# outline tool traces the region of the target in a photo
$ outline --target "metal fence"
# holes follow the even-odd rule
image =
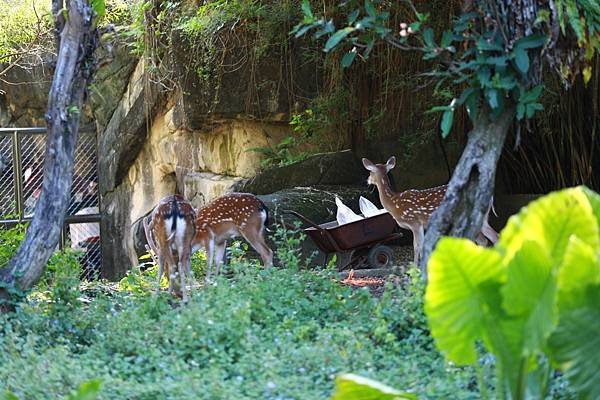
[[[46,139],[46,128],[0,128],[0,225],[10,227],[30,221],[35,210],[35,205],[41,192]],[[101,255],[100,236],[100,207],[97,186],[97,139],[95,133],[80,132],[75,154],[74,164],[75,168],[68,211],[62,231],[59,248],[71,247],[80,251],[83,270],[82,279],[95,279],[100,277]]]

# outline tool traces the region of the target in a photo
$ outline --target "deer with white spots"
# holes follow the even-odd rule
[[[271,267],[273,263],[273,252],[267,245],[264,238],[264,228],[268,221],[268,210],[264,203],[254,195],[246,193],[230,193],[217,198],[205,206],[197,210],[196,217],[196,231],[193,241],[193,253],[204,246],[207,256],[207,272],[206,281],[210,279],[212,266],[216,264],[216,275],[219,274],[225,251],[226,241],[232,238],[241,236],[257,251],[266,267]]]
[[[188,280],[191,276],[190,258],[192,253],[192,243],[195,232],[195,212],[193,206],[179,195],[172,195],[162,199],[155,208],[150,217],[143,218],[143,223],[146,236],[149,245],[158,258],[158,291],[163,273],[164,272],[169,281],[169,293],[179,295],[180,289],[183,302],[188,301],[187,286]],[[180,284],[180,288],[175,287]],[[148,218],[152,219],[149,223]]]
[[[375,164],[366,158],[362,159],[363,165],[370,173],[367,183],[378,187],[380,200],[383,206],[392,216],[400,227],[411,231],[413,235],[414,263],[418,265],[422,252],[425,229],[431,215],[440,205],[444,197],[447,187],[446,185],[420,190],[409,190],[398,193],[394,192],[391,188],[387,174],[394,167],[396,162],[395,157],[391,156],[385,164]],[[484,218],[481,231],[476,240],[478,244],[486,244],[486,239],[495,244],[498,239],[498,233],[487,223],[491,204]]]

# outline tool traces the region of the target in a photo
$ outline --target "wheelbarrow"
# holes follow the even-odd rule
[[[393,218],[388,212],[341,225],[336,221],[327,222],[319,225],[297,212],[288,210],[284,212],[294,216],[309,225],[304,231],[325,255],[325,264],[331,256],[336,253],[336,265],[340,271],[347,269],[384,268],[394,263],[395,259],[392,249],[384,244],[403,236]]]

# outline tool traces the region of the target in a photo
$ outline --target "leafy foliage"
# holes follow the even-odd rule
[[[262,155],[261,166],[266,167],[270,167],[290,165],[303,160],[309,155],[305,152],[297,151],[301,141],[294,136],[288,136],[273,147],[269,146],[257,147],[248,149],[248,151],[258,153]]]
[[[524,399],[528,390],[541,397],[545,396],[549,366],[539,359],[548,357],[564,369],[574,388],[585,398],[595,398],[600,392],[598,369],[591,366],[598,358],[598,325],[596,321],[600,311],[600,259],[599,208],[600,196],[585,188],[579,187],[550,194],[530,204],[509,220],[494,249],[482,249],[463,239],[445,238],[440,241],[429,262],[430,281],[427,288],[425,308],[436,344],[449,360],[461,364],[473,364],[477,362],[475,346],[480,342],[498,358],[499,377],[497,388],[508,387],[512,399]]]
[[[362,400],[366,399],[377,400],[389,400],[416,399],[416,396],[407,393],[403,393],[373,380],[350,374],[346,374],[339,376],[336,380],[336,390],[331,400]]]
[[[342,61],[342,67],[349,67],[358,55],[363,59],[367,59],[378,42],[384,42],[402,50],[422,51],[424,60],[438,60],[439,64],[429,75],[436,79],[438,86],[449,84],[463,91],[449,105],[431,108],[435,112],[443,112],[441,131],[444,138],[450,132],[455,108],[465,105],[471,120],[476,121],[481,104],[491,111],[492,118],[496,118],[508,108],[515,106],[518,120],[531,118],[544,107],[539,101],[542,90],[540,83],[540,69],[537,65],[543,51],[551,56],[557,39],[551,29],[559,23],[562,29],[562,40],[566,41],[569,35],[565,28],[567,20],[578,38],[573,47],[586,47],[584,68],[566,59],[560,61],[560,54],[550,60],[559,66],[562,76],[570,77],[583,68],[585,81],[591,77],[591,58],[600,48],[600,7],[592,2],[560,1],[557,5],[560,13],[552,20],[548,3],[540,4],[536,21],[526,28],[527,35],[512,37],[508,34],[512,23],[506,11],[498,12],[498,5],[493,2],[474,2],[474,9],[455,18],[452,29],[444,31],[437,40],[434,30],[427,26],[429,15],[419,12],[409,1],[414,23],[401,23],[398,35],[392,30],[387,2],[378,0],[346,1],[337,9],[348,16],[341,26],[336,27],[332,19],[320,18],[314,15],[307,0],[303,0],[302,8],[305,17],[292,31],[297,38],[314,29],[316,37],[326,37],[325,52],[341,49],[346,51]]]

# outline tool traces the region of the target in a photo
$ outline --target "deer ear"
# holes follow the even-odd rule
[[[368,170],[371,171],[375,171],[376,167],[371,161],[366,158],[362,158],[362,162],[364,167]]]
[[[395,167],[396,163],[396,160],[394,156],[391,156],[388,160],[386,164],[386,169],[388,172]]]

